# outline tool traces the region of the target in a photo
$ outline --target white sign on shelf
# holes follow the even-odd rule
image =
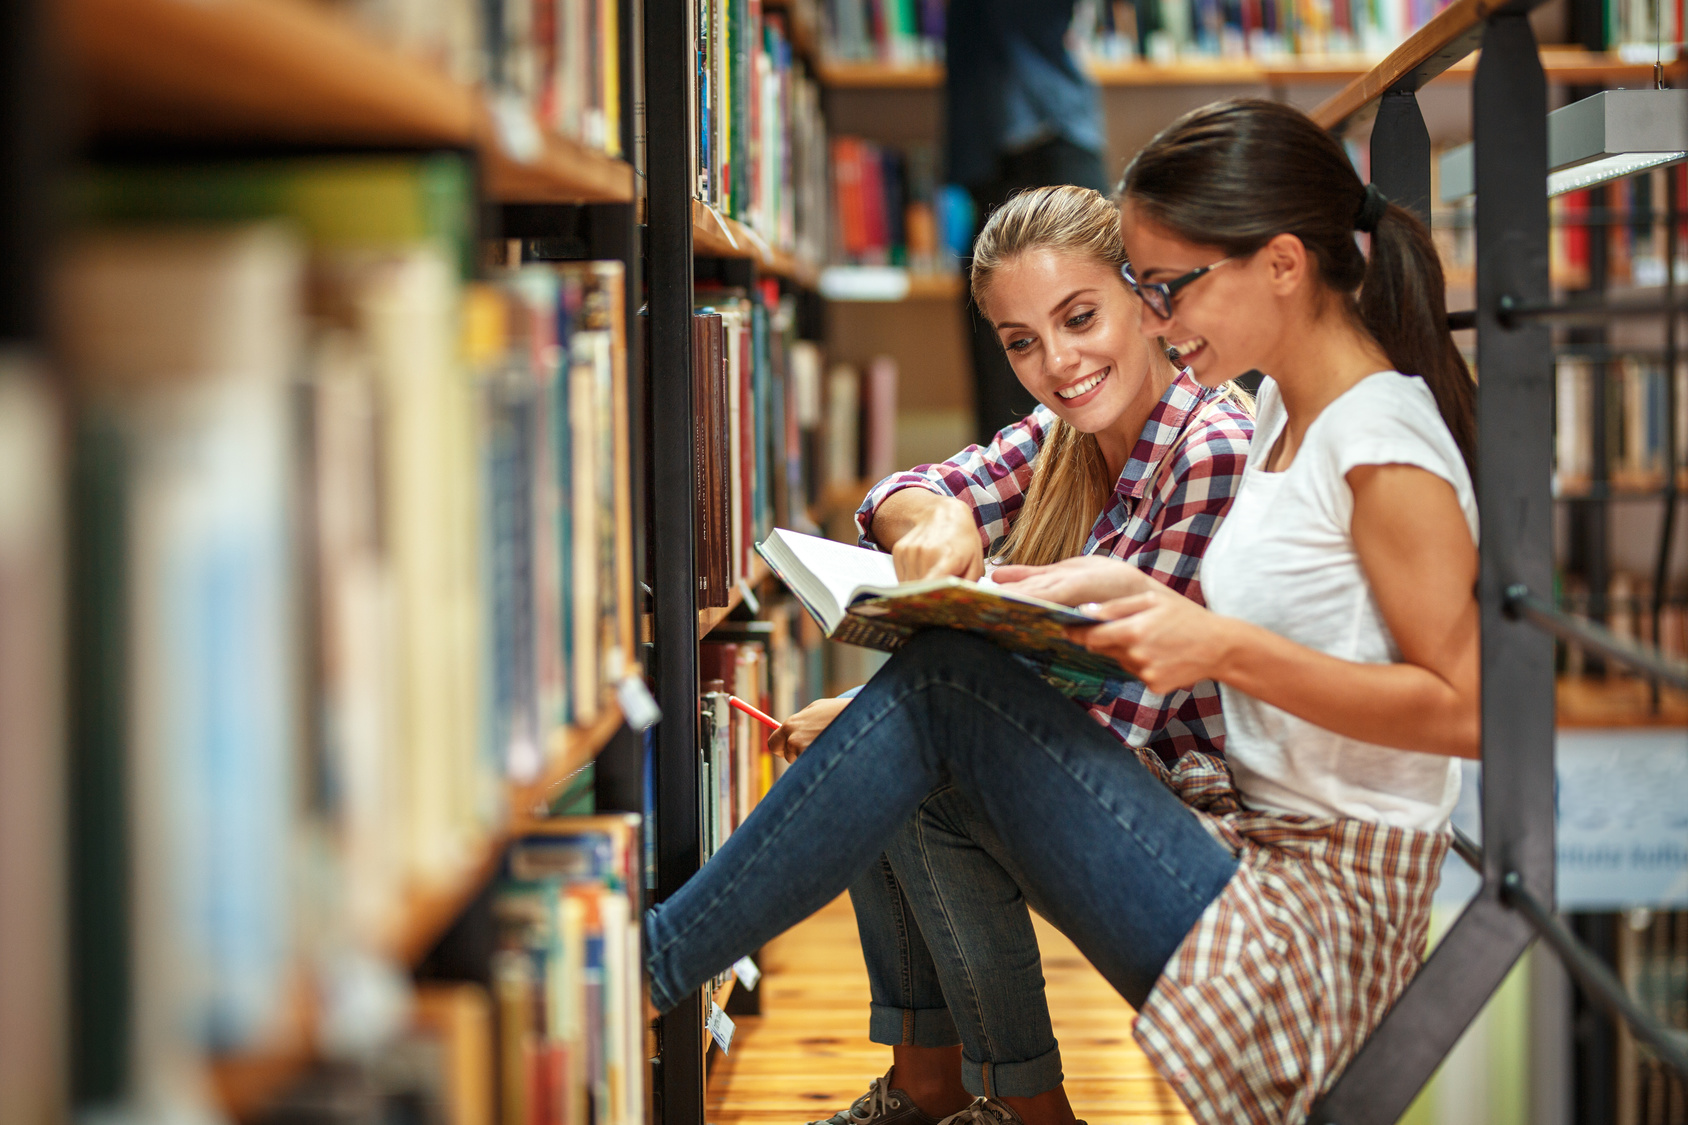
[[[735,1025],[729,1016],[711,999],[709,1007],[709,1013],[706,1023],[707,1030],[724,1055],[730,1053],[731,1042],[735,1031]]]
[[[1565,911],[1617,911],[1637,907],[1688,908],[1688,732],[1665,728],[1562,729],[1556,737],[1556,906]],[[1476,894],[1479,879],[1462,860],[1450,853],[1436,896],[1439,905],[1458,905]],[[1456,825],[1480,842],[1480,766],[1466,761],[1461,798],[1452,819]]]

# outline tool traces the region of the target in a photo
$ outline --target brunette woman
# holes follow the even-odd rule
[[[1148,752],[1123,762],[1116,742],[998,648],[949,630],[916,636],[809,748],[720,855],[646,920],[653,1000],[665,1007],[739,956],[824,904],[882,852],[911,814],[921,838],[967,848],[947,810],[926,806],[933,788],[947,782],[998,840],[1033,898],[1140,1012],[1134,1036],[1200,1122],[1297,1122],[1341,1070],[1420,964],[1462,758],[1479,752],[1476,510],[1468,467],[1473,429],[1473,385],[1446,328],[1441,270],[1424,226],[1359,181],[1340,146],[1296,110],[1271,102],[1236,101],[1203,108],[1175,122],[1134,159],[1123,184],[1124,237],[1146,307],[1142,331],[1171,340],[1207,386],[1254,368],[1266,373],[1245,482],[1202,564],[1206,609],[1128,565],[1094,556],[1003,574],[1024,589],[1096,607],[1108,623],[1078,632],[1161,692],[1212,678],[1221,685],[1227,719],[1227,765],[1193,749],[1168,768]],[[1356,246],[1355,231],[1370,234],[1370,260]],[[966,1112],[998,1118],[988,1101]]]

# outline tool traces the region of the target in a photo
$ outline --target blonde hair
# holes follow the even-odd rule
[[[1081,554],[1114,486],[1097,439],[1055,418],[1046,431],[1021,511],[999,555],[1022,565],[1043,565]],[[1108,264],[1117,275],[1126,262],[1117,208],[1108,199],[1091,189],[1068,185],[1033,189],[1017,194],[991,214],[975,243],[972,260],[971,289],[975,305],[984,311],[991,284],[999,270],[1026,252],[1047,248]]]

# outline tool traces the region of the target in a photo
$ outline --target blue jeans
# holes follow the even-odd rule
[[[1088,715],[990,643],[955,631],[932,630],[911,640],[804,753],[708,865],[646,916],[646,953],[653,1004],[665,1012],[721,970],[830,902],[898,842],[899,829],[926,806],[921,822],[944,823],[946,811],[928,802],[950,786],[994,834],[1025,891],[1129,1002],[1140,1007],[1178,944],[1234,873],[1237,860],[1203,829],[1191,811]],[[992,967],[974,966],[963,940],[933,959],[941,966],[953,954],[981,999],[993,995]],[[989,931],[993,926],[966,926],[954,933]]]
[[[868,1038],[880,1044],[934,1047],[962,1044],[962,1082],[975,1095],[1032,1097],[1058,1087],[1064,1077],[1046,1000],[1040,957],[1021,874],[992,828],[954,785],[943,785],[926,797],[916,815],[897,831],[887,852],[850,885],[872,996]]]

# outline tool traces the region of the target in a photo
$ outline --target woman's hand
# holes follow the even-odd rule
[[[1150,579],[1144,591],[1095,606],[1094,615],[1107,619],[1107,624],[1067,629],[1069,637],[1087,648],[1117,660],[1127,670],[1138,676],[1151,691],[1162,694],[1189,687],[1202,680],[1218,678],[1232,640],[1232,622]]]
[[[1001,566],[992,573],[992,581],[1017,593],[1071,606],[1123,598],[1157,589],[1166,589],[1138,568],[1106,554],[1072,557],[1047,566]]]
[[[813,702],[792,716],[769,736],[769,749],[789,762],[794,762],[843,710],[852,701],[847,698],[830,698]]]
[[[984,564],[980,533],[969,507],[962,501],[949,497],[932,497],[933,501],[918,522],[896,540],[892,548],[892,555],[898,580],[903,582],[950,576],[975,580],[984,574]]]

